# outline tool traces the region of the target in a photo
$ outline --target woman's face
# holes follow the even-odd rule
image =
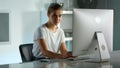
[[[49,20],[52,24],[57,25],[59,24],[62,18],[62,10],[60,9],[52,12],[48,15],[49,19]]]

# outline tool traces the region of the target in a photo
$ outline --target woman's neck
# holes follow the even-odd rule
[[[48,29],[53,32],[57,32],[56,31],[58,28],[58,26],[51,23],[52,22],[48,22],[45,24]]]

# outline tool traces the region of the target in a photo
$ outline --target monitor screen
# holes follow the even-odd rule
[[[113,10],[109,9],[73,9],[73,47],[72,45],[73,56],[78,56],[85,53],[89,48],[95,33],[95,32],[100,31],[104,34],[105,40],[107,44],[109,51],[112,51],[113,49]]]

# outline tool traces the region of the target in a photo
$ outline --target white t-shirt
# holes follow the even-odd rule
[[[46,41],[47,46],[48,50],[49,50],[55,53],[59,53],[59,49],[62,42],[66,42],[65,41],[64,31],[59,27],[58,28],[56,31],[57,32],[53,32],[48,29],[45,25],[42,26],[37,28],[37,29],[34,34],[34,39],[33,50],[32,51],[34,56],[39,58],[42,57],[46,57],[44,56],[43,56],[42,51],[41,53],[40,47],[37,40],[40,39],[45,39]]]

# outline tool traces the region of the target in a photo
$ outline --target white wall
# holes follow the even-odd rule
[[[46,0],[42,1],[43,0],[0,0],[0,10],[5,10],[10,11],[10,35],[11,39],[9,40],[11,40],[10,44],[0,44],[0,65],[2,64],[17,63],[21,62],[21,59],[19,51],[19,45],[23,43],[31,43],[32,41],[34,29],[39,26],[40,22],[39,10],[44,10],[44,3],[50,2],[53,0],[48,0],[50,1]]]

